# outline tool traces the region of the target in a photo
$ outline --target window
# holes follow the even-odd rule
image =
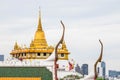
[[[24,56],[26,56],[26,53],[24,53]]]
[[[43,56],[46,56],[46,53],[44,53]]]
[[[20,55],[21,54],[18,54],[18,58]]]
[[[17,54],[16,53],[15,58],[17,58]]]
[[[22,55],[23,57],[23,52]]]
[[[62,52],[61,57],[64,57],[64,54]]]
[[[37,53],[37,56],[40,56],[40,53]]]
[[[49,57],[51,54],[52,53],[49,53]]]

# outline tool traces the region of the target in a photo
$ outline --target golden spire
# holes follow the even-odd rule
[[[18,42],[15,42],[14,49],[15,50],[19,49],[19,47],[17,43]]]
[[[40,11],[39,9],[39,14],[38,23],[38,27],[36,32],[35,33],[34,40],[31,42],[30,47],[31,48],[44,48],[48,47],[47,43],[44,32],[42,28],[41,17]]]
[[[34,41],[32,40],[30,45],[31,49],[34,45]]]
[[[38,23],[38,29],[36,30],[42,31],[42,27],[41,18],[41,13],[39,8],[39,12]]]
[[[62,49],[67,49],[66,45],[64,40],[63,39],[62,45]]]

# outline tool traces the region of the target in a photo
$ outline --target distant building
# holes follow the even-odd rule
[[[0,61],[4,61],[4,55],[0,55]]]
[[[109,71],[109,77],[116,78],[120,76],[120,71],[110,70]]]
[[[75,71],[81,74],[82,74],[82,72],[79,65],[77,64],[75,68]]]
[[[97,67],[97,71],[99,75],[100,73],[100,67]]]
[[[88,75],[88,64],[83,64],[81,68],[82,70],[83,75]]]
[[[106,72],[106,65],[104,61],[102,61],[98,66],[97,68],[98,76],[104,78],[105,80]]]
[[[102,77],[105,78],[106,74],[106,66],[105,62],[102,61],[101,63],[102,73]]]

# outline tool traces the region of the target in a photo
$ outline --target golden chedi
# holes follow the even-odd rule
[[[39,11],[38,26],[36,32],[35,31],[34,39],[32,40],[29,48],[25,47],[23,48],[19,46],[17,42],[15,43],[14,48],[11,52],[10,54],[13,55],[11,56],[19,59],[47,59],[52,53],[54,49],[54,47],[50,46],[48,46],[45,36],[44,32],[42,28],[41,17],[40,13]],[[65,41],[62,43],[62,47],[58,49],[58,59],[61,60],[68,60],[68,57],[69,53],[66,46]]]

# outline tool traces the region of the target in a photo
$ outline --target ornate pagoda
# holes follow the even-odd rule
[[[10,55],[15,58],[22,59],[44,59],[44,60],[48,58],[52,53],[54,49],[54,47],[52,46],[48,46],[45,36],[42,26],[41,19],[41,15],[39,10],[38,24],[37,29],[35,33],[34,38],[31,42],[29,47],[24,47],[24,48],[19,46],[17,42],[15,42],[14,48],[11,52]],[[68,60],[68,55],[70,54],[66,46],[65,41],[62,42],[62,47],[58,49],[58,59],[61,60]]]

